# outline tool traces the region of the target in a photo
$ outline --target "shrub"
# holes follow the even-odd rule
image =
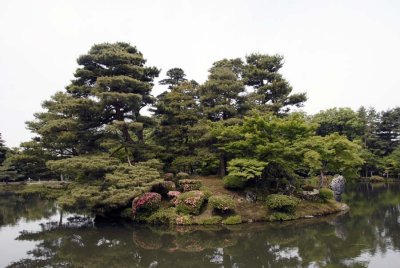
[[[198,190],[200,189],[202,185],[202,181],[200,180],[187,179],[183,179],[178,182],[179,187],[183,192],[187,192],[191,191]]]
[[[289,196],[285,195],[276,194],[272,194],[266,197],[266,203],[269,208],[273,210],[284,212],[288,212],[289,213],[294,212],[297,206],[300,202],[300,200],[294,197]]]
[[[184,193],[183,193],[177,197],[177,212],[179,212],[185,214],[189,214],[198,215],[200,212],[201,207],[203,204],[205,200],[205,195],[203,192],[199,191],[192,191]]]
[[[193,221],[191,216],[189,215],[178,215],[175,220],[175,223],[178,225],[189,225],[193,224]]]
[[[213,196],[209,198],[209,205],[215,210],[219,210],[224,212],[229,210],[233,210],[235,205],[235,204],[231,197],[224,195],[226,196]]]
[[[203,192],[205,194],[205,198],[208,200],[213,194],[209,188],[204,186],[201,186],[199,190]]]
[[[174,174],[172,173],[165,173],[163,177],[165,181],[173,181],[174,179]]]
[[[228,162],[228,164],[227,169],[230,175],[239,177],[240,178],[244,181],[245,181],[261,177],[263,171],[268,164],[267,162],[260,161],[255,159],[243,158],[235,158]]]
[[[156,210],[160,207],[161,203],[161,195],[157,193],[151,192],[147,192],[149,193],[145,193],[138,197],[133,200],[132,205],[132,212],[134,215],[138,212],[151,212]]]
[[[385,180],[386,179],[380,176],[372,176],[369,180],[370,182],[375,183],[384,182]]]
[[[198,224],[203,225],[207,225],[220,224],[222,221],[222,217],[220,216],[211,216],[211,217],[203,219],[200,219],[195,222]]]
[[[176,178],[179,180],[183,179],[187,179],[189,178],[189,174],[185,172],[180,172],[176,174]]]
[[[175,206],[177,205],[177,200],[178,196],[182,193],[178,191],[169,191],[167,194],[167,196],[171,199],[171,203]]]
[[[333,199],[334,195],[333,191],[327,188],[321,188],[319,191],[319,196],[321,200],[325,202],[331,199]]]
[[[147,223],[154,224],[175,224],[177,216],[175,207],[174,209],[172,206],[171,208],[163,209],[161,209],[155,212],[147,218]]]
[[[227,225],[231,225],[238,224],[242,223],[242,219],[240,215],[235,215],[233,216],[227,217],[222,223]]]
[[[314,186],[307,184],[308,185],[303,185],[302,188],[304,191],[313,191],[315,189]]]
[[[245,185],[245,183],[240,177],[231,175],[228,175],[224,177],[223,180],[224,187],[230,189],[243,189]]]

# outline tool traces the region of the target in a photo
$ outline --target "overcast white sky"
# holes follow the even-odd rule
[[[136,45],[150,64],[162,69],[161,78],[170,67],[182,67],[190,78],[202,83],[206,78],[208,69],[214,61],[224,58],[242,57],[253,52],[285,55],[285,65],[282,72],[297,92],[306,91],[309,98],[303,110],[310,113],[336,106],[356,109],[361,105],[374,107],[378,110],[385,110],[399,105],[400,23],[400,1],[392,0],[363,1],[339,0],[332,1],[246,0],[201,0],[197,1],[181,0],[156,1],[116,0],[112,1],[94,0],[0,0],[0,131],[8,146],[18,146],[21,141],[28,140],[31,136],[23,122],[33,119],[33,113],[39,111],[41,102],[66,86],[73,77],[73,72],[77,68],[76,59],[79,55],[86,53],[94,43],[122,41]]]

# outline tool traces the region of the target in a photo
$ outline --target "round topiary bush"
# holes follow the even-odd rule
[[[199,191],[189,191],[191,192],[186,192],[179,195],[177,199],[177,207],[176,205],[177,210],[175,210],[179,213],[197,215],[201,212],[200,211],[201,207],[205,201],[205,195],[203,192]]]
[[[333,191],[331,189],[325,188],[321,188],[319,191],[319,196],[321,200],[325,202],[331,199],[333,199],[334,195]]]
[[[300,200],[294,197],[285,195],[276,194],[272,194],[268,196],[267,195],[266,202],[267,206],[271,209],[277,211],[285,212],[290,213],[294,212],[297,206],[300,202]]]
[[[223,178],[223,184],[225,188],[232,189],[243,189],[245,185],[245,183],[240,177],[231,175],[228,175]]]
[[[161,198],[162,198],[160,194],[153,192],[147,192],[138,197],[133,200],[132,205],[132,211],[133,215],[137,214],[139,212],[152,212],[160,208],[161,202]]]
[[[179,180],[178,184],[180,189],[184,192],[195,191],[193,190],[198,190],[200,189],[202,185],[202,181],[201,180],[187,179],[182,179],[184,180]]]
[[[215,210],[218,210],[224,212],[235,209],[234,208],[235,204],[231,197],[225,195],[222,195],[218,196],[211,196],[208,201],[209,205]]]
[[[370,182],[375,183],[384,182],[385,180],[386,179],[380,176],[378,176],[374,175],[376,176],[371,176],[369,180]]]
[[[180,172],[176,174],[176,177],[178,180],[187,179],[189,178],[189,174],[185,172]]]

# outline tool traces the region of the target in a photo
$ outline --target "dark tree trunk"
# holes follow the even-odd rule
[[[225,153],[222,152],[220,155],[219,162],[219,175],[222,177],[226,175],[226,157]]]

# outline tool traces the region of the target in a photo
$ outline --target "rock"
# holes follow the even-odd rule
[[[308,215],[304,216],[304,218],[309,219],[309,218],[313,218],[315,217],[311,215]]]
[[[246,201],[254,203],[257,199],[256,194],[252,192],[248,191],[245,192],[246,196]]]
[[[319,198],[319,191],[318,189],[314,189],[311,191],[302,191],[301,196],[301,198],[309,201],[317,201]]]
[[[335,200],[339,202],[341,201],[341,194],[344,192],[345,188],[346,179],[343,176],[339,175],[335,175],[331,182],[329,186],[333,191]]]

